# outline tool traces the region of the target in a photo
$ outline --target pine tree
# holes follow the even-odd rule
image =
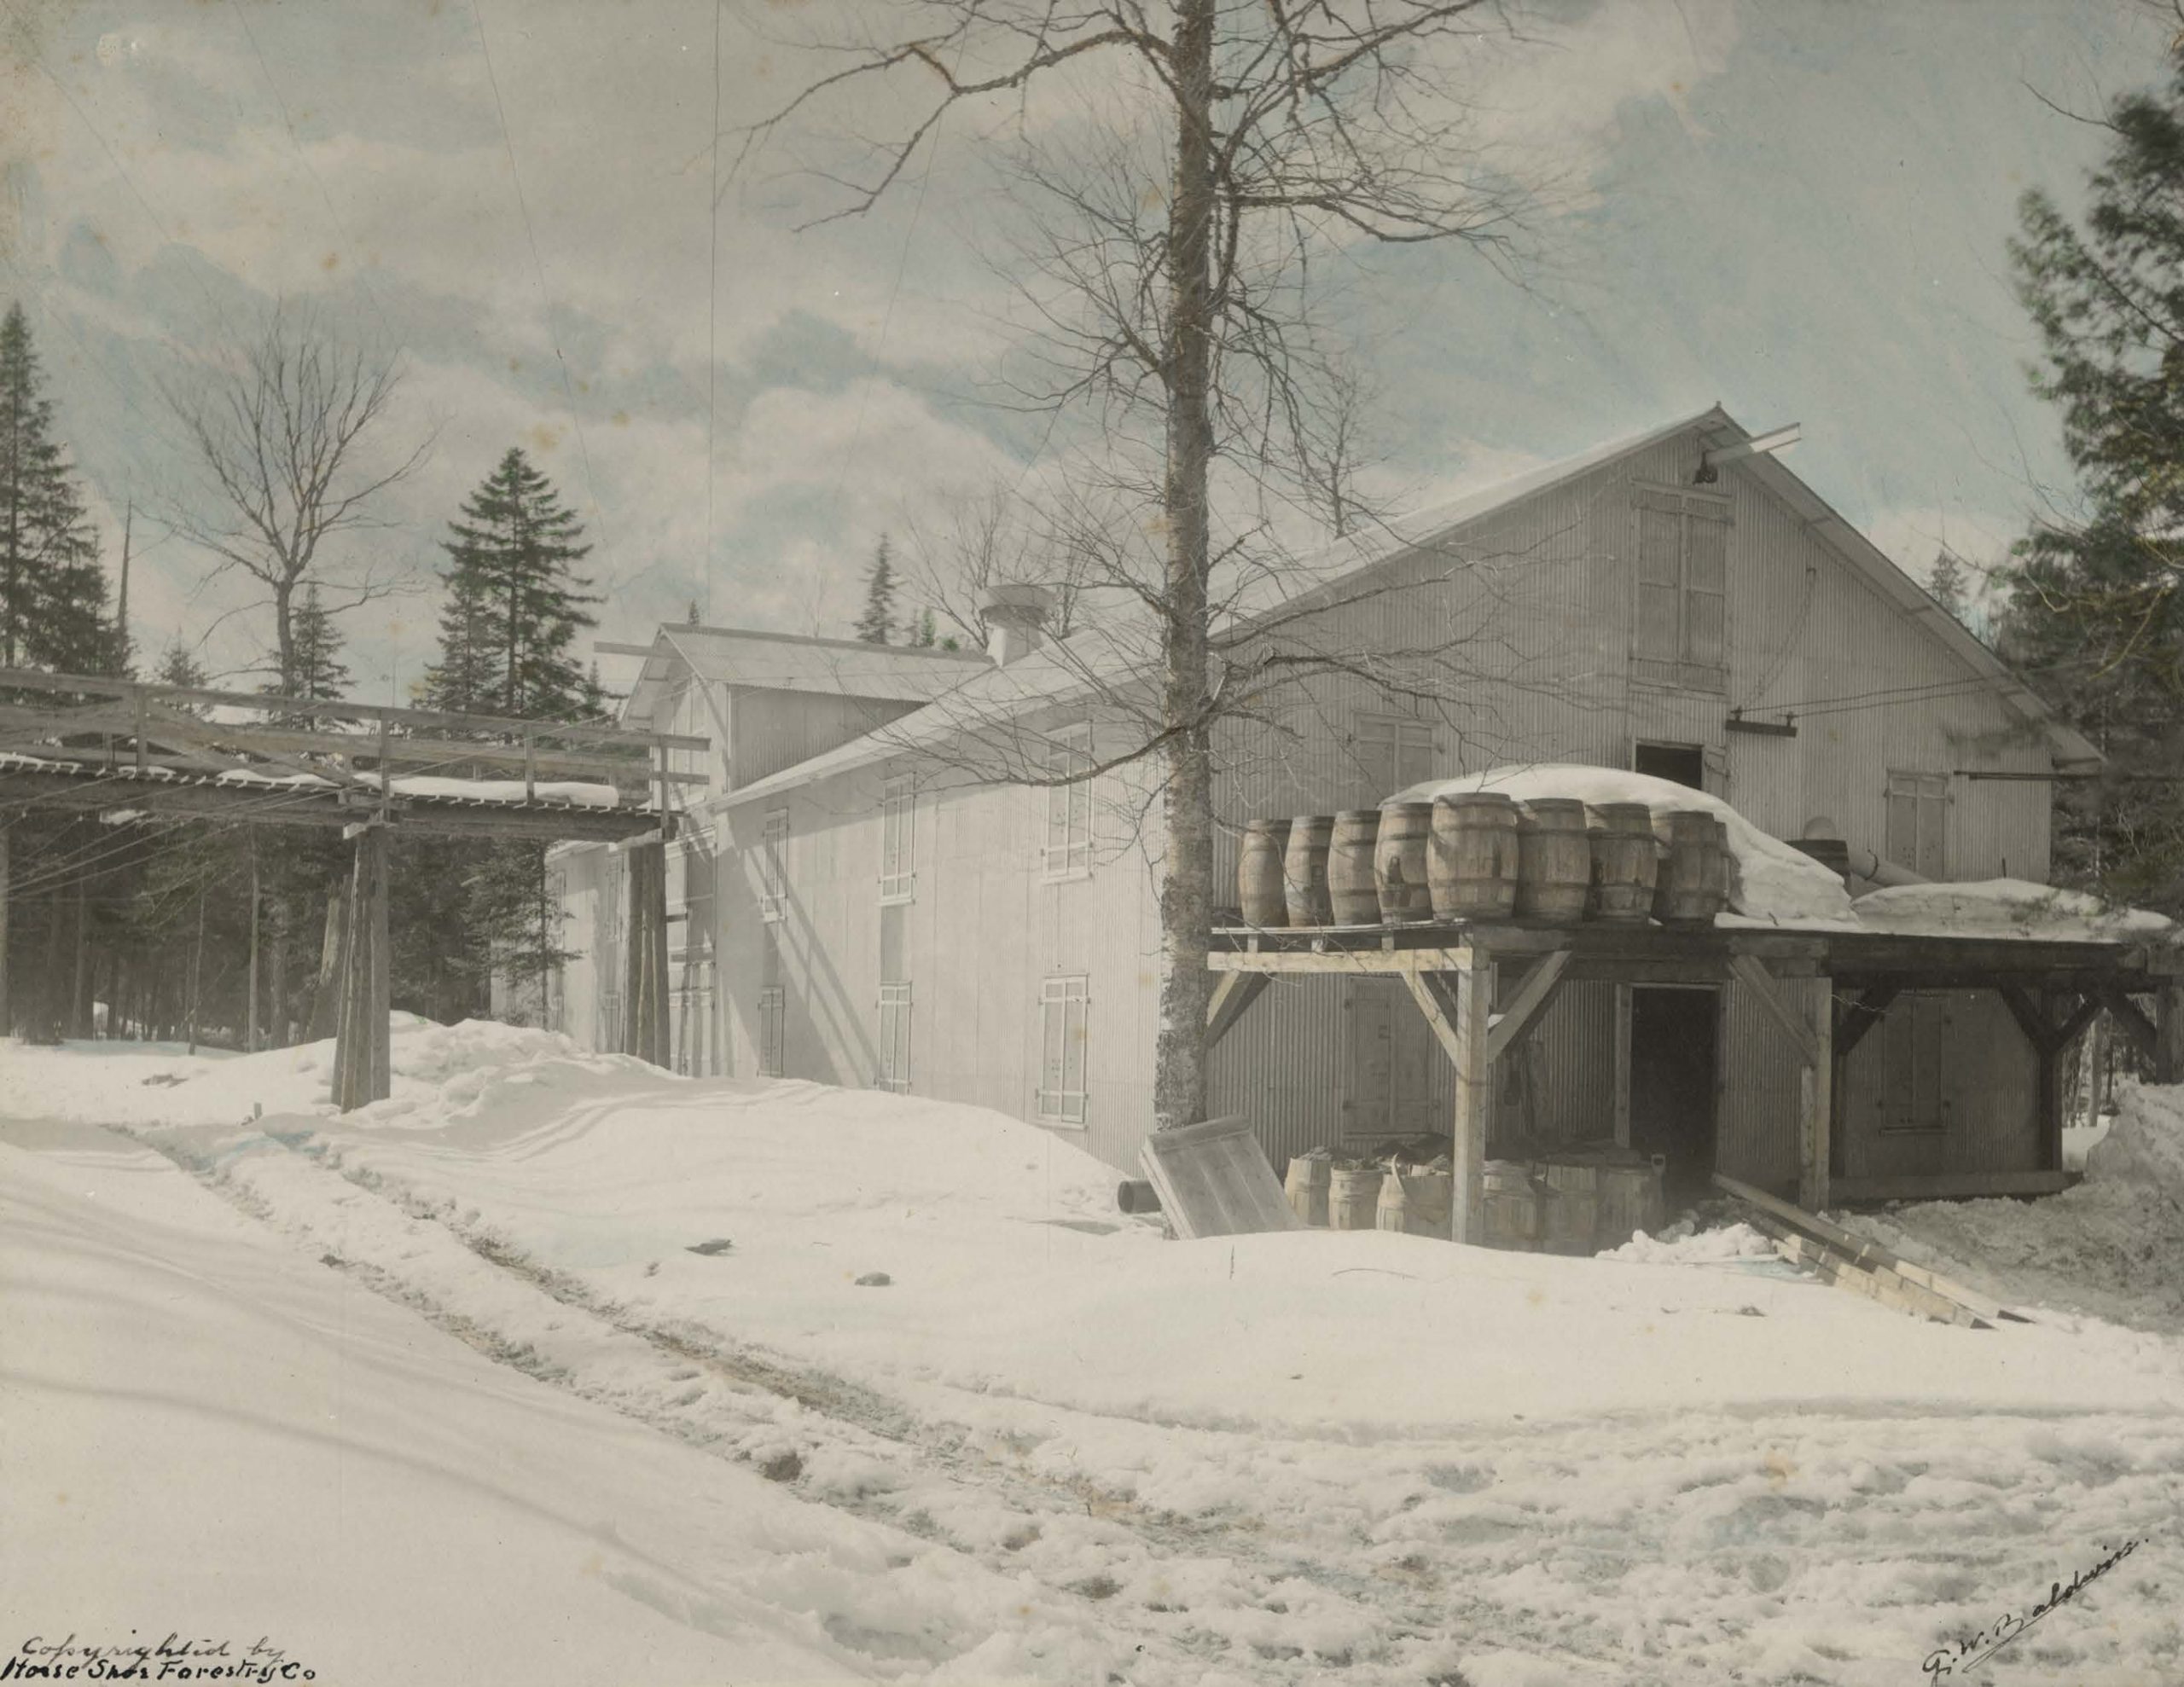
[[[2040,525],[2017,547],[2000,631],[2003,649],[2061,713],[2108,755],[2107,779],[2058,791],[2055,857],[2060,877],[2175,912],[2184,907],[2184,227],[2172,210],[2184,189],[2184,55],[2176,55],[2166,86],[2121,97],[2109,113],[2113,139],[2104,165],[2092,174],[2082,224],[2073,223],[2042,193],[2020,200],[2020,236],[2010,246],[2021,299],[2042,339],[2043,365],[2033,376],[2034,390],[2061,408],[2065,447],[2078,473],[2082,518]]]
[[[106,672],[116,667],[119,654],[117,631],[108,619],[98,543],[63,448],[53,438],[54,406],[42,393],[43,380],[26,318],[19,304],[12,304],[0,322],[0,665],[42,667],[65,671]]]
[[[911,641],[913,647],[925,649],[936,647],[938,635],[936,617],[932,608],[926,607],[921,612],[917,620],[915,631]]]
[[[890,643],[894,626],[895,584],[889,537],[884,534],[880,538],[868,576],[866,605],[854,628],[855,637],[861,641],[880,645]]]
[[[447,542],[449,600],[441,617],[442,659],[428,676],[427,696],[431,707],[535,719],[571,719],[584,710],[585,675],[572,651],[579,631],[597,624],[585,607],[600,600],[574,569],[589,554],[577,516],[563,506],[552,484],[513,447],[465,504]]]
[[[1929,575],[1927,587],[1930,594],[1955,619],[1961,623],[1966,620],[1967,574],[1963,565],[1952,551],[1943,547],[1937,553]]]

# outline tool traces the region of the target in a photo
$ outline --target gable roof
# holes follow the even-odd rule
[[[840,773],[949,742],[970,731],[1082,700],[1134,672],[1150,672],[1157,664],[1155,630],[1145,617],[1082,629],[1066,641],[1049,643],[1004,668],[986,666],[917,710],[857,739],[712,800],[712,809],[740,806]],[[1337,596],[1366,570],[1458,537],[1464,530],[1510,506],[1691,432],[1713,450],[1753,437],[1717,405],[1384,523],[1249,583],[1236,594],[1219,636],[1232,636],[1278,611],[1287,616]],[[1759,451],[1736,464],[1790,507],[1854,571],[1922,626],[2016,714],[2042,730],[2059,768],[2090,768],[2103,760],[2094,746],[2065,723],[1979,640],[1771,453]]]
[[[683,670],[704,681],[742,686],[923,704],[993,666],[985,652],[880,646],[857,641],[815,638],[755,630],[685,624],[661,625],[622,711],[625,717],[648,717],[660,695]]]

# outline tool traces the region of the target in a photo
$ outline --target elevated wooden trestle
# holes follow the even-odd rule
[[[2061,1172],[2062,1056],[2103,1006],[2146,1052],[2158,1082],[2184,1078],[2184,950],[2146,942],[2059,942],[1724,925],[1691,929],[1589,923],[1556,926],[1479,922],[1287,929],[1217,928],[1207,964],[1219,976],[1208,1012],[1207,1047],[1228,1035],[1275,977],[1366,975],[1399,977],[1454,1066],[1455,1098],[1449,1145],[1455,1186],[1451,1231],[1455,1241],[1483,1240],[1483,1174],[1496,1063],[1534,1031],[1560,986],[1568,981],[1741,985],[1774,1022],[1801,1071],[1796,1130],[1798,1205],[1815,1212],[1854,1191],[1833,1177],[1844,1061],[1900,992],[1923,989],[1994,989],[2008,1006],[2038,1056],[2037,1113],[2047,1170]],[[1809,979],[1827,986],[1821,1011],[1810,1014],[1778,986]],[[1496,1014],[1496,970],[1505,964],[1525,970]],[[2156,1006],[2150,1017],[2134,999],[2149,994]]]
[[[671,767],[671,751],[707,750],[706,737],[641,732],[589,722],[537,721],[0,668],[0,809],[166,815],[256,826],[340,827],[352,846],[350,872],[329,910],[326,981],[333,988],[317,1033],[336,1037],[332,1099],[346,1111],[391,1093],[388,839],[392,832],[505,839],[608,842],[630,855],[623,1051],[664,1067],[669,1058],[665,846],[674,835],[677,790],[710,782],[705,774]],[[489,769],[501,788],[464,776],[479,789],[397,790],[404,774],[452,768]],[[584,802],[538,786],[566,779],[613,786],[615,802]],[[0,977],[4,977],[9,856],[0,848]]]

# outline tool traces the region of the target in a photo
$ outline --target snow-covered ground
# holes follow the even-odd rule
[[[1052,1136],[981,1110],[800,1084],[682,1081],[535,1032],[400,1024],[392,1099],[343,1119],[326,1110],[324,1046],[244,1058],[0,1049],[0,1239],[11,1335],[4,1367],[8,1516],[51,1519],[0,1532],[0,1634],[214,1625],[319,1656],[320,1679],[541,1682],[624,1679],[595,1662],[620,1649],[649,1680],[1194,1683],[1918,1682],[1928,1653],[2032,1604],[2127,1539],[2146,1538],[2127,1561],[1995,1660],[1994,1680],[2083,1684],[2184,1680],[2175,1588],[2184,1568],[2184,1351],[2175,1329],[2118,1302],[1980,1332],[1922,1324],[1796,1275],[1734,1232],[1639,1244],[1601,1261],[1500,1254],[1402,1236],[1314,1232],[1180,1244],[1113,1209],[1114,1174]],[[2060,1305],[2071,1266],[2009,1281],[2005,1297]],[[172,1504],[173,1535],[141,1527]]]

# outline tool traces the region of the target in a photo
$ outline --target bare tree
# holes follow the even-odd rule
[[[938,516],[905,520],[908,540],[902,565],[903,594],[907,604],[933,612],[943,636],[956,636],[967,648],[984,649],[989,638],[985,611],[987,594],[996,586],[1036,583],[1049,588],[1053,597],[1047,629],[1056,638],[1067,638],[1078,624],[1082,595],[1095,573],[1094,559],[1069,525],[1045,515],[1013,485],[997,479],[974,490],[959,490],[939,496]]]
[[[297,672],[299,592],[308,584],[323,588],[327,613],[338,613],[400,588],[400,577],[375,564],[335,554],[335,541],[394,525],[380,513],[383,496],[420,468],[432,449],[430,434],[407,450],[382,444],[401,379],[398,359],[345,344],[309,309],[278,304],[255,339],[161,383],[162,399],[184,430],[195,485],[171,500],[170,525],[217,559],[214,574],[238,570],[264,587],[274,612],[276,679],[284,690]]]
[[[1102,425],[1110,496],[1143,501],[1146,519],[1089,529],[1153,535],[1150,558],[1125,540],[1107,551],[1109,583],[1143,605],[1150,699],[1124,757],[1095,758],[1074,778],[1129,759],[1153,771],[1161,823],[1158,886],[1163,931],[1153,1104],[1157,1127],[1202,1117],[1215,844],[1213,728],[1254,687],[1234,683],[1216,636],[1227,581],[1274,571],[1284,514],[1302,501],[1345,507],[1338,464],[1348,446],[1326,426],[1339,407],[1339,355],[1325,333],[1331,281],[1360,246],[1462,241],[1495,257],[1507,254],[1523,195],[1482,163],[1446,86],[1449,64],[1502,14],[1484,0],[917,0],[886,9],[878,38],[832,44],[835,65],[746,134],[746,153],[791,123],[884,81],[912,102],[896,135],[827,177],[844,195],[830,217],[862,214],[889,192],[951,111],[1083,95],[1094,114],[1047,139],[1026,124],[1009,173],[1025,294],[1036,314],[1043,373],[1025,389],[1036,403],[1089,406]],[[1312,651],[1308,643],[1253,658],[1266,680],[1343,670],[1355,653]]]

